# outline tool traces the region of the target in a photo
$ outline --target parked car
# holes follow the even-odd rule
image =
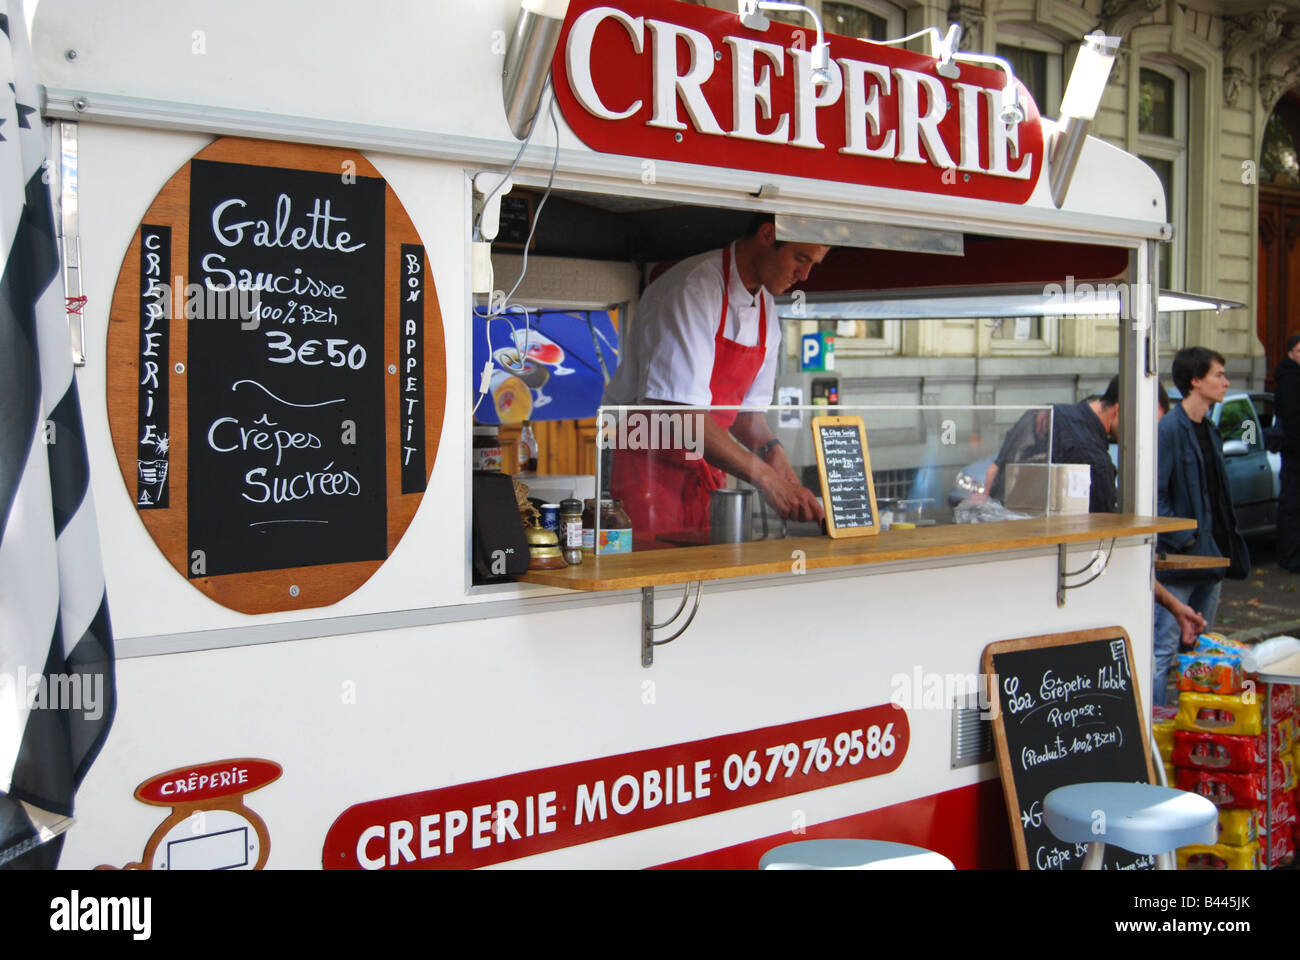
[[[1265,450],[1265,431],[1273,425],[1274,411],[1273,394],[1264,392],[1231,393],[1210,412],[1224,442],[1224,454],[1231,498],[1239,529],[1245,537],[1271,536],[1276,530],[1277,505],[1280,488],[1280,454]],[[974,494],[983,494],[985,476],[995,457],[989,456],[960,469],[949,494],[949,504],[954,506]],[[1171,399],[1177,401],[1181,396],[1176,388],[1167,387]],[[1117,446],[1110,444],[1111,459],[1117,463]]]

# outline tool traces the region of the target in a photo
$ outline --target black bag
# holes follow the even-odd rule
[[[527,571],[529,566],[529,550],[515,495],[512,477],[500,473],[474,472],[472,484],[473,498],[472,511],[474,584],[510,582]]]

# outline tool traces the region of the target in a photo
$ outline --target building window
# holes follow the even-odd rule
[[[822,5],[822,16],[825,30],[843,36],[880,41],[896,38],[904,35],[902,11],[887,3],[868,3],[826,2]]]
[[[1062,90],[1062,45],[1024,25],[1011,24],[998,27],[998,42],[996,46],[996,55],[1007,61],[1017,77],[1029,91],[1043,116],[1054,117],[1058,115]]]
[[[1296,147],[1300,140],[1300,104],[1289,95],[1279,101],[1267,121],[1261,149],[1260,166],[1261,170],[1260,183],[1281,186],[1300,187],[1300,157]]]
[[[831,334],[835,337],[837,357],[843,358],[896,355],[901,352],[901,320],[823,319],[816,322],[816,332]]]
[[[1166,218],[1173,226],[1173,240],[1160,246],[1160,260],[1157,278],[1161,289],[1181,289],[1186,283],[1187,165],[1187,73],[1171,65],[1149,63],[1140,68],[1137,104],[1138,120],[1137,154],[1153,169],[1162,184],[1166,202]],[[1157,321],[1162,348],[1174,349],[1181,346],[1184,321],[1181,314],[1161,314]]]
[[[980,354],[996,356],[1053,355],[1058,351],[1060,319],[1056,317],[1024,316],[995,318],[985,322],[983,327],[987,334],[987,340],[981,346]]]
[[[1139,133],[1169,138],[1174,136],[1176,111],[1174,78],[1152,69],[1142,68],[1140,72],[1139,97]]]

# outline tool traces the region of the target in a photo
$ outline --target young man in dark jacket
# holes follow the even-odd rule
[[[1203,615],[1208,630],[1213,628],[1223,576],[1244,578],[1250,571],[1249,552],[1238,531],[1230,499],[1221,438],[1208,413],[1223,400],[1230,383],[1224,371],[1224,358],[1216,352],[1200,346],[1179,350],[1173,361],[1172,376],[1184,398],[1158,424],[1158,514],[1196,519],[1197,529],[1159,535],[1158,549],[1165,553],[1229,558],[1229,567],[1198,570],[1164,570],[1156,575],[1172,595]],[[1175,619],[1157,607],[1155,627],[1154,703],[1165,703],[1165,679],[1180,645],[1180,629]]]
[[[1277,561],[1280,566],[1293,573],[1300,573],[1300,334],[1289,336],[1287,343],[1287,352],[1274,371],[1275,427],[1280,427],[1282,436],[1281,451],[1282,460],[1277,522]]]

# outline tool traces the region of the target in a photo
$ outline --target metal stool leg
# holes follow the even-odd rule
[[[1093,841],[1088,844],[1088,849],[1083,861],[1082,866],[1082,870],[1101,870],[1104,856],[1105,844],[1102,842]]]

